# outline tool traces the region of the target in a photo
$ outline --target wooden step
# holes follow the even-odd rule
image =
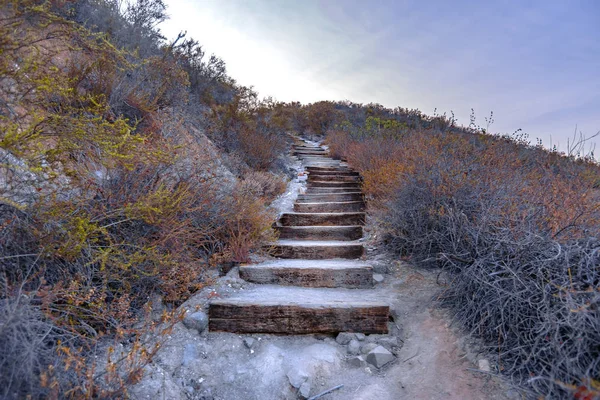
[[[306,170],[311,173],[316,172],[320,173],[327,172],[353,172],[348,167],[342,166],[310,166],[310,165],[305,167]],[[336,163],[340,163],[336,161],[332,161],[332,162]]]
[[[293,151],[294,156],[295,155],[312,155],[327,156],[329,155],[328,151],[324,150],[320,150],[314,149],[310,150],[306,149],[298,150],[298,149]]]
[[[300,213],[327,213],[332,212],[336,213],[343,212],[360,212],[364,211],[366,206],[364,201],[351,201],[347,202],[340,202],[318,203],[294,203],[294,211]]]
[[[326,150],[319,146],[318,146],[296,145],[293,146],[294,149],[307,150],[311,150],[315,149]]]
[[[347,260],[280,260],[267,262],[261,264],[243,265],[239,268],[240,277],[246,281],[262,284],[275,284],[291,286],[339,288],[369,288],[373,286],[373,270],[371,266],[362,262]]]
[[[357,240],[363,237],[363,228],[359,225],[354,225],[352,226],[276,226],[275,228],[279,235],[279,239],[294,239],[317,240],[337,240],[346,241]]]
[[[324,181],[347,182],[357,182],[355,183],[361,182],[361,177],[354,175],[326,175],[310,173],[309,172],[308,179],[309,182],[314,181]]]
[[[330,187],[345,188],[349,188],[356,189],[358,192],[360,189],[360,183],[356,182],[333,181],[325,181],[309,180],[307,183],[307,187]]]
[[[338,241],[290,240],[280,240],[268,246],[269,252],[274,257],[294,259],[320,259],[318,260],[339,258],[350,259],[356,259],[361,257],[364,253],[364,247],[362,243],[354,241]]]
[[[306,160],[304,164],[305,164],[305,169],[306,169],[310,172],[311,167],[312,168],[318,168],[334,170],[341,168],[343,168],[343,166],[340,161],[330,160],[332,159],[327,159],[327,161],[320,161]]]
[[[309,176],[313,175],[316,176],[349,176],[360,177],[359,173],[351,170],[328,171],[323,170],[315,170],[311,172],[309,170]]]
[[[342,193],[334,193],[312,194],[303,194],[298,196],[297,202],[301,203],[312,202],[332,202],[355,201],[360,201],[364,200],[364,195],[360,192],[346,192]]]
[[[283,213],[279,220],[278,225],[283,226],[313,226],[358,225],[364,225],[365,221],[365,212],[349,212],[347,213]]]
[[[371,290],[349,289],[328,289],[306,288],[264,285],[252,290],[240,292],[229,298],[212,300],[209,304],[209,332],[221,331],[239,333],[311,334],[318,333],[360,332],[366,334],[386,334],[388,330],[389,307],[384,300],[374,297]]]
[[[330,187],[307,187],[304,194],[308,195],[313,194],[328,194],[355,193],[360,191],[356,188]]]

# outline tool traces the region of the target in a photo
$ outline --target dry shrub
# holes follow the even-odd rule
[[[261,194],[246,189],[233,192],[222,189],[216,151],[200,136],[183,127],[187,78],[169,55],[168,50],[134,65],[135,55],[118,50],[101,35],[96,35],[50,12],[49,5],[32,0],[0,6],[0,53],[0,101],[4,118],[0,118],[2,157],[0,204],[0,311],[3,323],[0,329],[0,396],[8,398],[125,398],[127,386],[139,380],[141,373],[177,318],[166,314],[156,323],[147,319],[142,309],[152,295],[161,295],[169,307],[177,306],[206,283],[204,271],[214,253],[228,253],[233,259],[242,261],[269,236],[270,217],[264,212],[264,200],[281,189],[267,174],[248,179]],[[95,361],[94,352],[110,341],[132,343],[123,356],[101,365]],[[125,118],[122,103],[133,109],[130,114],[143,120],[138,124]]]
[[[395,139],[364,135],[354,137],[347,131],[331,131],[328,141],[334,152],[347,156],[350,164],[362,173],[365,190],[371,200],[369,206],[378,219],[386,241],[391,249],[421,265],[440,267],[448,272],[447,285],[438,298],[441,304],[451,309],[458,321],[486,343],[499,371],[509,376],[531,394],[557,398],[576,393],[599,394],[600,368],[600,278],[600,209],[596,184],[599,169],[597,164],[575,160],[506,139],[468,132],[445,133],[434,128],[427,130],[408,130]]]
[[[256,188],[255,182],[240,181],[227,202],[227,210],[223,216],[226,221],[227,245],[227,253],[231,257],[229,261],[245,263],[250,261],[251,250],[255,249],[262,244],[274,240],[275,237],[272,225],[276,217],[266,210],[264,201],[261,197],[257,197],[255,192]]]
[[[269,172],[259,171],[250,171],[245,174],[241,183],[243,187],[243,191],[254,197],[261,198],[267,203],[269,203],[284,192],[286,188],[286,184],[282,177]]]

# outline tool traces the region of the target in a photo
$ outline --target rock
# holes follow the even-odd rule
[[[378,344],[374,343],[366,343],[361,346],[361,352],[362,354],[366,354],[370,352],[377,347],[378,347]]]
[[[491,370],[490,364],[488,360],[486,359],[480,359],[478,362],[478,364],[479,370],[487,372],[490,372]]]
[[[382,283],[384,280],[384,276],[381,274],[373,274],[373,280],[377,283]]]
[[[342,332],[338,334],[338,336],[336,338],[336,342],[339,344],[344,345],[348,344],[351,340],[355,338],[355,337],[354,333]]]
[[[252,349],[256,343],[256,339],[255,339],[251,337],[245,337],[243,341],[245,346],[249,349]]]
[[[302,399],[308,399],[310,395],[311,387],[311,386],[308,380],[307,380],[300,386],[299,390],[299,394]]]
[[[208,324],[208,317],[206,313],[202,311],[197,311],[192,313],[188,313],[184,318],[183,323],[186,328],[191,329],[196,329],[200,334],[207,328]]]
[[[355,335],[356,339],[360,341],[364,341],[366,337],[366,335],[362,333],[355,333]]]
[[[356,355],[360,354],[360,350],[361,346],[358,340],[354,339],[353,339],[348,343],[347,350],[348,354],[355,355]]]
[[[394,360],[396,357],[382,346],[377,346],[376,348],[369,352],[366,359],[367,363],[371,364],[377,368],[380,368]]]
[[[363,356],[353,356],[355,357],[350,357],[348,360],[349,365],[350,365],[354,367],[359,367],[359,368],[364,366],[366,362]]]
[[[398,338],[393,336],[384,336],[377,339],[376,343],[382,346],[388,350],[391,351],[393,347],[399,347]]]
[[[296,369],[291,369],[287,374],[288,379],[291,385],[295,388],[299,389],[302,385],[304,383],[308,380],[309,376],[305,371]]]

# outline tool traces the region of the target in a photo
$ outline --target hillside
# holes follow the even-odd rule
[[[530,144],[523,135],[492,135],[473,120],[464,128],[445,115],[426,116],[418,110],[328,101],[306,104],[259,100],[257,93],[229,76],[223,59],[205,54],[200,42],[183,34],[169,42],[158,29],[168,15],[162,0],[122,2],[88,0],[47,2],[28,0],[0,2],[0,361],[0,398],[122,398],[154,389],[153,373],[170,370],[154,360],[167,357],[162,349],[189,348],[172,340],[198,340],[213,347],[213,389],[226,384],[231,365],[258,365],[244,358],[220,360],[230,345],[237,346],[236,335],[205,333],[194,338],[182,323],[186,313],[206,307],[212,296],[232,296],[237,288],[246,288],[237,265],[272,260],[273,248],[264,248],[285,231],[273,223],[306,189],[303,182],[313,155],[331,155],[347,186],[357,190],[349,207],[366,207],[365,228],[366,255],[361,259],[379,267],[385,282],[373,290],[378,300],[397,297],[393,308],[413,317],[393,317],[397,328],[386,339],[375,335],[365,340],[383,345],[393,339],[403,343],[389,348],[401,362],[379,372],[377,385],[337,361],[318,374],[323,383],[335,375],[360,389],[362,385],[393,396],[398,383],[383,379],[387,370],[396,379],[411,376],[405,396],[419,395],[418,377],[410,362],[414,350],[432,363],[444,351],[442,362],[426,375],[429,381],[451,386],[453,395],[477,398],[489,389],[500,399],[501,385],[512,384],[521,397],[600,399],[600,167],[593,157],[563,154]],[[491,367],[484,372],[505,379],[491,384],[461,372],[462,386],[445,370],[465,363],[455,354],[464,350],[455,343],[471,341]],[[264,338],[301,361],[305,348],[322,348],[336,355],[334,339],[318,337]],[[277,390],[286,377],[273,370],[273,381],[250,391]],[[184,397],[184,388],[173,389],[174,377],[154,394],[172,392]],[[303,160],[299,136],[309,145]],[[265,364],[278,357],[261,352]],[[283,399],[297,395],[285,389]],[[189,398],[203,398],[197,389]],[[332,193],[342,185],[334,182]]]

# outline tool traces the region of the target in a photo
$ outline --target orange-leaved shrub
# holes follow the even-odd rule
[[[442,117],[431,119],[423,118],[417,123],[406,112],[390,111],[387,117],[406,124],[393,136],[374,133],[363,117],[362,122],[341,124],[329,131],[327,142],[335,154],[346,157],[349,163],[362,174],[369,206],[390,249],[419,265],[443,268],[447,275],[446,284],[438,298],[470,332],[482,338],[498,371],[510,377],[530,394],[554,398],[581,392],[598,394],[600,378],[600,199],[598,180],[600,167],[590,159],[576,159],[508,138],[483,134],[481,130],[458,128]]]
[[[0,4],[0,223],[0,368],[0,398],[125,398],[128,386],[140,381],[144,369],[181,316],[174,309],[211,279],[206,272],[211,260],[244,261],[265,242],[271,240],[272,217],[264,205],[283,189],[276,177],[253,169],[268,169],[276,160],[257,148],[254,162],[245,166],[247,179],[238,179],[224,167],[217,148],[201,131],[210,127],[191,106],[199,88],[235,91],[241,90],[225,78],[213,82],[196,69],[187,69],[175,47],[162,44],[158,33],[150,29],[139,37],[140,42],[117,48],[109,35],[93,32],[53,11],[65,5],[67,17],[87,7],[111,17],[125,28],[134,26],[105,2],[81,2],[76,4],[28,0]],[[244,114],[247,140],[255,133],[261,141],[282,143],[272,130],[258,131],[257,111]],[[148,301],[158,294],[167,306],[156,319]],[[132,343],[116,356],[110,352],[120,343]],[[160,8],[162,2],[149,2]],[[201,110],[211,110],[212,103]]]

